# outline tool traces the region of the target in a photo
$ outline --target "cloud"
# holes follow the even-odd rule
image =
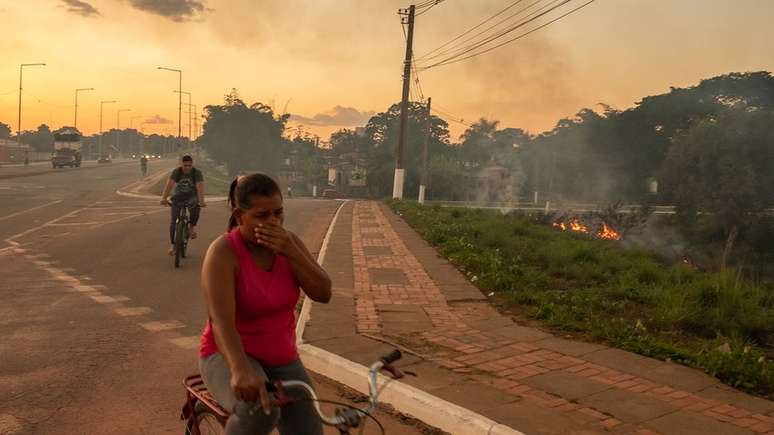
[[[143,123],[146,124],[173,124],[173,121],[169,119],[165,118],[160,115],[156,114],[146,119]]]
[[[338,105],[326,112],[317,114],[310,118],[295,114],[291,115],[290,120],[296,123],[309,125],[324,126],[363,126],[376,112],[370,111],[359,112],[356,108],[339,106]]]
[[[164,17],[176,22],[182,22],[191,20],[200,14],[208,10],[202,0],[130,0],[131,5],[135,8],[143,11]]]
[[[100,15],[99,11],[93,6],[85,1],[79,0],[60,0],[65,5],[62,5],[68,12],[83,16],[84,17],[94,17]]]

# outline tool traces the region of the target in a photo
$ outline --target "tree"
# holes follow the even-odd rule
[[[54,139],[53,134],[49,127],[45,124],[41,124],[36,131],[23,131],[21,134],[20,142],[28,144],[36,151],[41,152],[52,152]]]
[[[11,136],[11,130],[9,126],[7,124],[0,122],[0,139],[9,139]]]
[[[379,197],[386,196],[392,192],[395,163],[395,151],[399,135],[400,103],[395,103],[387,111],[376,114],[368,122],[365,128],[368,180],[368,187],[371,195]],[[425,131],[426,105],[412,101],[408,106],[407,129],[407,137],[403,152],[404,159],[403,166],[406,171],[406,176],[404,182],[404,192],[406,197],[418,195]],[[429,156],[450,152],[448,125],[444,120],[430,114],[430,135],[428,143]]]
[[[214,160],[225,164],[232,176],[242,171],[262,171],[275,175],[282,163],[284,138],[282,137],[289,115],[275,116],[270,106],[258,103],[247,106],[240,98],[237,92],[234,88],[230,93],[225,96],[223,105],[210,105],[205,107],[207,114],[203,129],[204,133],[199,141]]]
[[[729,109],[722,113],[696,122],[688,129],[676,137],[665,161],[661,176],[671,188],[669,196],[676,203],[678,216],[686,223],[695,224],[699,213],[706,214],[717,229],[721,231],[726,240],[720,266],[725,268],[737,239],[757,216],[774,202],[774,195],[771,191],[774,180],[774,132],[770,127],[774,121],[774,111],[748,107]]]

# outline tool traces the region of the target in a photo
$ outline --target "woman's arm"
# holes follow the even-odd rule
[[[305,294],[315,301],[325,303],[329,302],[331,298],[331,281],[328,275],[312,256],[302,241],[294,234],[275,223],[264,223],[255,228],[256,240],[260,244],[268,247],[277,253],[284,255],[288,258],[293,275],[299,283]]]
[[[226,238],[222,235],[210,245],[204,260],[201,278],[209,317],[216,343],[220,352],[224,357],[232,372],[231,387],[237,399],[247,402],[254,402],[260,399],[267,413],[269,408],[268,396],[265,387],[264,381],[251,366],[243,347],[235,323],[236,312],[235,289],[235,273],[237,261]]]
[[[291,244],[296,248],[288,250],[288,258],[295,276],[304,292],[313,300],[317,302],[327,303],[331,300],[332,293],[331,289],[332,285],[331,279],[327,273],[317,262],[311,254],[301,239],[292,232],[288,231]]]

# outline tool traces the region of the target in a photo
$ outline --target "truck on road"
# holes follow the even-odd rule
[[[81,149],[82,145],[80,132],[76,129],[71,127],[64,127],[54,132],[54,152],[51,158],[52,168],[60,168],[65,166],[74,167],[80,167],[81,163]]]

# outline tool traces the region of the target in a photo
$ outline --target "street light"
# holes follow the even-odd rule
[[[75,90],[75,94],[74,115],[74,127],[77,131],[77,127],[78,101],[78,93],[84,91],[91,91],[96,90],[93,88],[79,88]]]
[[[100,102],[100,110],[99,133],[98,145],[99,151],[99,157],[103,156],[102,155],[102,143],[103,121],[103,110],[104,104],[115,103],[118,101],[114,100],[105,100]]]
[[[177,91],[173,91],[173,92],[181,94],[186,94],[188,97],[188,106],[189,108],[188,112],[189,116],[188,128],[189,130],[188,135],[189,143],[191,140],[191,93],[186,91],[179,90]]]
[[[23,90],[22,86],[23,68],[27,66],[45,66],[45,63],[28,63],[26,64],[20,64],[20,70],[19,93],[18,113],[17,132],[17,143],[21,144],[20,140],[21,124],[21,114],[22,94],[22,90]]]
[[[120,114],[123,112],[127,112],[132,110],[130,109],[121,109],[117,110],[117,117],[116,138],[116,149],[117,151],[121,148],[119,148],[120,140]]]
[[[181,137],[181,121],[182,99],[182,94],[183,93],[179,94],[178,119],[178,141]],[[162,67],[160,66],[156,69],[177,72],[179,75],[179,87],[178,92],[182,92],[182,70],[172,68]]]

